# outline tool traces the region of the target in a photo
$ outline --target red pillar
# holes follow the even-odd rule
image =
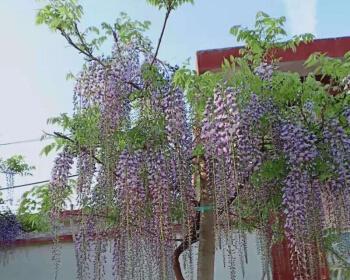
[[[272,272],[273,280],[294,280],[293,276],[293,272],[290,260],[290,254],[288,246],[288,242],[286,238],[281,242],[273,245],[271,250],[272,256]],[[319,268],[320,279],[316,280],[330,280],[328,267],[327,264],[326,257],[324,257],[322,263]]]
[[[293,277],[293,272],[290,263],[290,257],[287,240],[285,239],[281,242],[273,245],[272,248],[272,272],[273,280],[294,280]]]

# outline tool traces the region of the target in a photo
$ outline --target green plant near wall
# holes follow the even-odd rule
[[[22,228],[25,232],[50,232],[50,223],[49,214],[52,207],[52,202],[50,198],[50,194],[49,185],[42,185],[40,186],[35,186],[30,190],[23,193],[17,212],[17,218],[21,224]],[[68,188],[66,188],[64,195],[62,207],[68,208],[70,205],[70,197],[72,196],[74,183],[75,182],[71,181]]]

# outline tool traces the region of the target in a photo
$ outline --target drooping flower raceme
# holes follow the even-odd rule
[[[66,149],[61,152],[57,156],[54,163],[54,167],[52,171],[52,175],[50,183],[50,191],[52,195],[51,198],[53,201],[53,206],[51,215],[53,219],[58,219],[59,211],[61,211],[63,206],[64,200],[64,193],[68,187],[68,183],[70,172],[71,167],[72,169],[73,161],[73,155]]]
[[[185,229],[186,231],[194,216],[193,208],[195,199],[195,194],[192,182],[192,163],[191,159],[192,153],[192,135],[187,117],[186,106],[182,90],[170,88],[166,93],[163,99],[162,106],[164,113],[166,125],[165,127],[167,139],[171,148],[170,153],[171,155],[169,160],[170,162],[169,173],[171,178],[173,179],[174,189],[180,194],[182,206],[186,211],[184,214],[184,221],[182,222],[189,224]]]
[[[219,87],[215,90],[213,102],[208,101],[204,115],[201,136],[202,142],[205,148],[205,168],[208,175],[209,189],[209,194],[215,198],[214,203],[216,209],[222,208],[225,212],[223,216],[226,221],[224,224],[228,225],[227,222],[229,215],[229,209],[225,206],[230,199],[236,195],[238,181],[235,163],[235,146],[238,128],[240,121],[236,98],[237,92],[231,88],[223,89]],[[219,228],[222,223],[222,217],[218,217],[216,212]]]
[[[20,235],[22,231],[21,226],[15,215],[9,211],[4,211],[0,213],[0,248],[9,245]]]
[[[318,234],[322,229],[322,210],[316,215],[309,215],[310,211],[310,207],[318,207],[315,205],[322,205],[320,190],[320,186],[313,176],[313,164],[318,154],[316,146],[316,136],[309,132],[304,128],[299,125],[288,122],[282,122],[280,125],[279,136],[286,159],[290,168],[289,172],[284,181],[283,194],[283,200],[285,219],[285,232],[288,239],[293,270],[295,279],[300,279],[303,277],[306,279],[314,279],[316,272],[308,269],[312,256],[312,250],[307,249],[312,243],[312,234]],[[310,226],[315,224],[315,219],[318,219],[317,229]]]
[[[55,160],[51,175],[50,188],[51,199],[52,205],[50,213],[50,218],[52,227],[52,231],[54,235],[53,258],[55,265],[55,274],[57,277],[59,266],[60,256],[60,252],[58,244],[58,236],[60,229],[60,216],[61,212],[64,208],[65,201],[66,197],[66,193],[68,188],[68,183],[70,172],[73,162],[73,155],[66,148],[58,154]]]

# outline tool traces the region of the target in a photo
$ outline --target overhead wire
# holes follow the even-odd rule
[[[47,140],[54,138],[55,137],[49,136],[48,137],[42,138],[29,139],[16,141],[1,143],[0,142],[0,146],[5,146],[17,144],[29,143],[42,141]],[[38,181],[30,183],[24,184],[19,185],[10,187],[0,187],[0,191],[2,190],[6,190],[24,187],[28,186],[41,184],[50,182],[50,180],[44,180],[42,181]],[[78,176],[76,175],[70,175],[69,178]]]
[[[36,185],[45,183],[49,183],[51,181],[49,180],[45,180],[41,181],[38,181],[30,183],[23,184],[11,187],[4,187],[0,188],[0,191],[5,190],[13,189],[18,188],[20,188],[28,186]],[[71,175],[67,177],[70,178],[71,178],[79,176],[76,174],[75,175]]]
[[[54,138],[52,137],[47,137],[42,139],[42,138],[31,139],[15,141],[11,142],[0,143],[0,146],[5,146],[17,144],[28,143],[43,141],[46,140]]]
[[[0,143],[0,146],[4,146],[18,144],[26,143],[37,142],[46,140],[54,138],[53,136],[47,136],[49,137],[41,138],[31,139],[15,141],[12,142]],[[0,191],[5,190],[20,188],[29,186],[41,184],[48,183],[51,181],[49,180],[41,180],[43,181],[39,181],[23,184],[10,187],[0,187]],[[74,175],[67,176],[70,178],[77,177],[78,175],[76,174]]]

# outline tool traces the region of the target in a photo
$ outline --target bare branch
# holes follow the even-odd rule
[[[183,276],[179,259],[181,254],[189,248],[192,244],[196,243],[199,239],[198,238],[198,234],[194,235],[189,239],[185,239],[175,250],[173,254],[173,269],[175,274],[176,280],[185,280],[185,278]]]
[[[200,213],[198,212],[195,219],[193,220],[193,224],[191,228],[191,232],[186,236],[185,236],[183,240],[180,244],[175,250],[173,254],[173,269],[175,274],[176,280],[185,280],[183,276],[179,259],[182,253],[188,249],[192,244],[196,243],[199,239],[198,232],[200,224]]]
[[[89,149],[87,147],[81,146],[80,146],[78,142],[69,137],[68,136],[58,132],[54,132],[54,135],[59,138],[64,139],[72,143],[78,147],[83,151],[85,152],[89,152]],[[94,155],[92,155],[92,158],[98,163],[102,165],[103,165],[103,162],[98,158]]]
[[[158,40],[158,42],[154,56],[152,61],[151,64],[152,65],[154,64],[157,58],[159,51],[160,47],[165,31],[166,27],[170,14],[173,8],[170,4],[169,7],[167,9],[163,24],[162,30],[160,36]]]
[[[184,252],[191,247],[190,246],[199,241],[199,237],[198,232],[200,225],[200,215],[198,212],[196,218],[193,222],[191,234],[186,236],[185,237],[181,243],[175,250],[173,254],[173,269],[175,274],[176,280],[185,280],[182,273],[179,258],[183,252]],[[228,199],[225,206],[222,208],[218,210],[218,214],[221,215],[224,213],[224,207],[228,207],[234,202],[238,195],[238,189],[233,195],[233,196]],[[241,186],[238,188],[240,189],[243,187]]]
[[[115,30],[112,30],[112,32],[113,38],[116,44],[120,43],[119,42],[117,34]]]
[[[85,46],[85,49],[81,47],[78,46],[73,40],[70,35],[66,33],[63,29],[59,28],[58,29],[61,33],[61,34],[67,41],[70,45],[81,53],[85,55],[89,60],[95,61],[102,65],[103,67],[107,67],[107,65],[103,63],[100,59],[94,56],[86,45],[87,44],[83,42],[82,45]],[[81,37],[81,35],[79,31],[78,32],[76,35],[79,37]]]
[[[80,41],[81,45],[85,46],[85,48],[79,47],[73,40],[70,35],[66,33],[63,29],[59,28],[58,29],[61,33],[61,34],[71,46],[87,57],[90,61],[95,61],[108,70],[110,69],[109,66],[100,59],[98,57],[94,56],[91,50],[87,45],[84,39],[83,38],[81,33],[76,25],[75,24],[76,34]],[[123,82],[129,85],[138,90],[142,90],[142,87],[131,81],[121,80]]]

